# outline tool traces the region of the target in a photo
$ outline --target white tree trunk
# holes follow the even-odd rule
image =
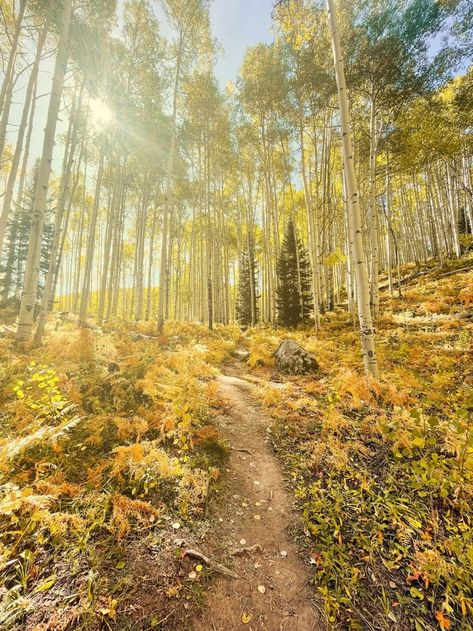
[[[104,148],[102,145],[96,179],[94,202],[89,228],[87,243],[84,275],[80,302],[79,317],[80,326],[84,326],[86,322],[91,286],[93,261],[95,246],[97,220],[100,206],[100,197],[104,167]]]
[[[26,6],[26,0],[21,0],[19,10],[19,12],[11,45],[10,54],[5,71],[4,80],[0,92],[0,160],[1,160],[6,140],[6,133],[12,99],[14,83],[14,70],[20,34],[23,22],[23,19]]]
[[[69,125],[62,167],[61,180],[59,192],[58,206],[56,212],[54,226],[53,241],[51,246],[49,263],[40,308],[37,325],[34,337],[35,346],[41,343],[44,332],[48,314],[53,309],[54,299],[53,295],[54,281],[61,262],[59,256],[64,219],[67,199],[69,191],[69,184],[72,174],[72,167],[76,149],[78,128],[76,117],[80,110],[82,98],[82,90],[84,85],[83,83],[77,106],[77,107],[72,113],[69,121]]]
[[[370,282],[371,280],[370,295],[370,300],[373,318],[377,315],[379,310],[379,283],[378,279],[379,273],[379,258],[378,235],[378,217],[376,197],[376,171],[377,149],[376,114],[374,94],[371,99],[370,134],[370,224],[371,246],[371,254],[370,258],[371,266]]]
[[[58,47],[54,71],[42,152],[38,174],[38,180],[34,198],[33,214],[30,235],[23,290],[16,337],[17,344],[24,344],[30,337],[33,323],[35,302],[36,302],[42,239],[52,159],[56,129],[67,62],[68,52],[69,33],[72,15],[72,0],[64,0]]]
[[[25,95],[25,100],[17,136],[14,154],[7,183],[0,220],[0,254],[2,253],[6,226],[10,212],[14,191],[16,179],[18,172],[26,129],[28,121],[28,116],[32,103],[33,90],[37,80],[38,72],[43,48],[47,34],[48,26],[45,24],[39,35],[36,53]]]
[[[378,378],[378,366],[376,356],[374,338],[374,332],[370,307],[370,298],[369,283],[362,239],[362,228],[357,187],[354,164],[354,155],[351,134],[351,124],[342,53],[338,34],[334,0],[327,0],[327,5],[331,35],[339,101],[342,136],[342,143],[348,206],[348,213],[349,237],[352,244],[355,270],[359,322],[360,324],[362,353],[366,373]]]
[[[176,67],[173,96],[172,124],[168,162],[167,167],[165,200],[163,212],[162,237],[159,280],[158,307],[158,317],[157,328],[159,333],[163,332],[166,313],[166,302],[168,279],[168,244],[169,220],[173,179],[176,148],[176,132],[177,104],[180,76],[181,62],[183,43],[181,34],[180,44],[176,61]]]

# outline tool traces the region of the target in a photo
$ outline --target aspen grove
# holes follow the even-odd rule
[[[469,629],[473,623],[473,411],[471,363],[473,286],[473,9],[471,0],[204,0],[0,0],[0,592],[0,629],[237,629],[243,625],[256,629]],[[307,600],[277,577],[259,526],[261,507],[234,558],[225,556],[240,536],[219,531],[219,523],[235,524],[248,504],[262,507],[257,484],[245,491],[238,462],[261,464],[260,483],[275,485],[277,508],[265,516],[268,536],[285,529],[273,515],[293,511],[299,532],[274,554],[308,590]],[[257,560],[258,545],[277,606],[270,608],[263,579],[255,577],[255,601],[224,589],[225,582],[240,579],[247,559]],[[265,12],[272,32],[243,50],[237,75],[222,81],[227,52]],[[136,587],[153,547],[159,558],[149,603],[144,585]],[[215,39],[215,25],[233,10],[241,22],[223,25],[223,42]],[[277,457],[292,484],[283,485]],[[236,439],[221,418],[238,426]],[[228,549],[211,546],[219,537]]]

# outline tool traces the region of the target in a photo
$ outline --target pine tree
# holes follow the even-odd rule
[[[33,209],[34,197],[38,179],[38,162],[34,168],[30,182],[24,193],[24,205],[16,209],[14,216],[8,221],[6,235],[7,239],[6,256],[0,267],[0,283],[2,299],[6,300],[12,295],[19,297],[22,288],[28,252],[28,241],[30,232]],[[46,219],[41,250],[39,282],[38,287],[38,294],[40,298],[44,287],[45,277],[49,263],[49,255],[53,238],[53,228],[51,224],[51,214],[50,199],[45,213]]]
[[[238,293],[236,305],[236,317],[239,323],[243,326],[252,326],[256,324],[258,320],[257,295],[256,286],[257,288],[257,271],[253,245],[251,243],[249,249],[242,251],[239,269],[239,274]]]
[[[307,323],[313,306],[311,287],[312,277],[307,251],[296,237],[294,222],[290,219],[286,228],[285,236],[277,263],[277,272],[279,284],[277,292],[277,309],[278,323],[283,326],[291,328]]]

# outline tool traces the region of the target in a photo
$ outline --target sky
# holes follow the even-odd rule
[[[260,42],[270,42],[275,38],[272,29],[272,13],[274,0],[210,0],[210,17],[212,37],[217,40],[220,46],[216,66],[214,70],[221,87],[225,87],[229,81],[235,81],[244,57],[247,47],[252,46]],[[159,0],[152,0],[151,5],[159,21],[162,34],[171,39],[174,35],[167,23]],[[119,17],[125,0],[119,0]]]
[[[211,6],[210,13],[212,31],[213,35],[225,49],[219,59],[215,71],[217,78],[223,87],[230,81],[234,81],[237,75],[245,53],[246,48],[260,42],[269,42],[273,40],[274,36],[271,30],[272,20],[271,16],[274,0],[214,0]]]

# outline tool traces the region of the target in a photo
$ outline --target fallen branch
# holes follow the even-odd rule
[[[462,273],[467,272],[473,270],[473,266],[468,266],[462,268],[451,270],[438,276],[437,279],[439,279],[448,276],[458,273]]]
[[[189,557],[196,559],[202,562],[208,566],[212,570],[216,572],[224,575],[234,579],[238,579],[240,578],[235,572],[224,566],[218,563],[213,561],[206,556],[202,553],[196,550],[190,549],[186,549],[182,554],[182,558]]]
[[[256,552],[262,552],[263,550],[261,545],[259,544],[255,544],[251,546],[236,549],[230,554],[233,556],[240,556],[244,554],[250,554]]]
[[[243,448],[237,448],[233,447],[231,448],[233,451],[246,453],[252,455],[253,455],[251,451],[247,449]]]

